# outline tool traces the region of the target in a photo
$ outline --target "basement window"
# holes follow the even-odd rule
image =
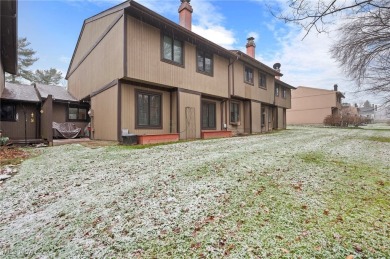
[[[15,104],[5,103],[1,103],[1,121],[16,121],[16,106]]]

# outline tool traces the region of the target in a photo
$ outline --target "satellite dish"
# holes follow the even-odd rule
[[[279,63],[275,63],[273,66],[273,67],[275,70],[279,70],[281,66],[281,64]]]

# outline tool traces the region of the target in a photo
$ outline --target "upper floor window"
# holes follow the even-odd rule
[[[212,75],[213,71],[213,58],[212,54],[209,53],[201,50],[198,50],[197,53],[197,71],[203,73],[207,74]]]
[[[287,98],[287,90],[284,86],[282,89],[282,96],[283,98]]]
[[[253,69],[247,66],[244,66],[244,79],[245,83],[253,84],[254,79],[253,74]]]
[[[281,87],[277,84],[275,84],[275,96],[279,96],[279,89]]]
[[[240,104],[237,102],[231,102],[230,105],[230,123],[235,124],[239,123],[240,121]]]
[[[1,105],[0,111],[1,113],[1,121],[16,121],[16,106],[15,104],[11,104],[2,102]]]
[[[259,73],[259,87],[266,88],[266,75],[260,72]]]
[[[157,93],[141,92],[137,92],[136,107],[136,126],[144,128],[161,128],[162,124],[161,123],[162,113],[161,94]]]
[[[183,43],[180,41],[169,36],[164,35],[163,38],[163,59],[167,61],[175,63],[181,65],[183,64]]]

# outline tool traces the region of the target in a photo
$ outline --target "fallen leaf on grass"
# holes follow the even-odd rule
[[[345,258],[348,259],[353,259],[355,257],[353,255],[349,255]]]
[[[286,254],[290,253],[290,251],[284,248],[281,248],[282,252]]]
[[[336,240],[340,240],[341,238],[341,237],[338,233],[334,233],[333,236]]]
[[[257,190],[254,190],[253,193],[258,196],[259,195],[265,190],[265,187],[261,187]]]
[[[95,227],[96,227],[96,225],[100,223],[102,219],[100,215],[99,217],[92,222],[92,226]]]
[[[200,248],[201,247],[201,243],[199,242],[197,243],[195,243],[191,244],[191,249],[195,250]]]
[[[304,231],[300,234],[304,237],[305,237],[309,235],[309,232],[308,231]]]
[[[361,245],[355,243],[353,246],[355,250],[355,251],[359,252],[359,253],[363,251],[362,247],[361,246]]]
[[[336,219],[338,222],[343,222],[343,219],[341,215],[338,215]]]
[[[302,183],[294,183],[296,184],[292,184],[293,188],[298,191],[302,191]]]
[[[385,184],[383,180],[381,180],[376,183],[379,185],[384,186]]]
[[[235,247],[235,245],[234,244],[230,244],[230,246],[229,244],[224,252],[224,255],[227,256],[229,256],[231,252]]]
[[[327,209],[326,208],[323,212],[324,215],[329,215],[329,210]]]

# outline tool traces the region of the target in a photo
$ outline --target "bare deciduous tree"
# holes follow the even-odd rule
[[[358,91],[362,91],[374,94],[381,94],[384,98],[384,103],[390,105],[390,0],[350,0],[346,1],[334,0],[319,0],[315,1],[307,0],[289,0],[289,12],[284,14],[278,15],[278,17],[286,22],[291,22],[301,25],[306,31],[306,36],[313,28],[319,33],[327,31],[327,26],[334,21],[335,16],[342,16],[346,20],[339,29],[339,38],[331,49],[332,57],[337,60],[348,76],[356,82]]]
[[[368,11],[355,17],[348,19],[348,21],[339,31],[340,37],[331,49],[332,57],[336,59],[349,77],[355,81],[359,90],[377,94],[385,95],[388,104],[390,101],[390,14],[390,9],[383,9],[377,8]]]

